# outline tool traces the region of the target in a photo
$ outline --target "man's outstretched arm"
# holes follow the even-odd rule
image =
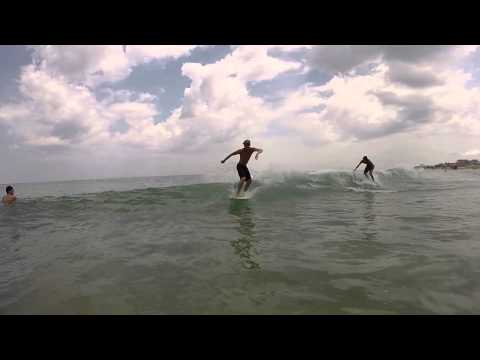
[[[358,167],[362,164],[363,161],[359,161],[361,162],[355,167],[354,171],[356,171]]]
[[[236,150],[238,151],[233,152],[227,156],[224,160],[221,161],[221,163],[223,163],[231,157],[240,153],[240,150]]]
[[[262,153],[263,153],[263,150],[261,149],[257,149],[257,147],[254,151],[258,153],[255,155],[255,159],[258,160],[258,156]]]

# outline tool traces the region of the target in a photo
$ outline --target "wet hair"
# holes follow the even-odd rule
[[[6,187],[6,192],[7,194],[11,192],[13,190],[14,190],[12,186],[10,186],[10,185]]]
[[[367,158],[367,156],[365,156],[361,159],[364,160],[368,159]]]
[[[245,145],[250,145],[250,140],[246,139],[243,143]]]

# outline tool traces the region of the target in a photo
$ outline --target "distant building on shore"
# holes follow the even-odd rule
[[[441,163],[434,165],[427,165],[421,164],[417,166],[415,166],[415,169],[441,169],[445,170],[450,169],[454,170],[461,169],[480,169],[480,161],[476,159],[472,160],[461,159],[459,160],[458,160],[454,163],[444,162],[446,163]]]

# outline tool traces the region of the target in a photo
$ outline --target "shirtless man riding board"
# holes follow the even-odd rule
[[[245,182],[245,187],[244,191],[246,192],[251,184],[252,180],[250,173],[247,167],[247,164],[251,157],[254,152],[257,152],[255,159],[258,160],[258,155],[264,151],[262,149],[254,148],[250,147],[250,140],[246,140],[243,142],[244,148],[236,151],[227,156],[224,160],[221,161],[222,164],[231,157],[235,155],[240,155],[239,161],[237,165],[237,169],[240,180],[237,190],[237,198],[241,191]]]

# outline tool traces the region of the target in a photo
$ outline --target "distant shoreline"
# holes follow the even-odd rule
[[[456,168],[444,167],[438,167],[426,166],[422,166],[418,165],[420,166],[415,166],[414,169],[433,170],[442,170],[446,169],[453,170],[480,170],[480,167],[460,167]]]
[[[476,159],[470,160],[461,159],[456,161],[455,163],[451,163],[447,162],[434,165],[429,165],[421,164],[414,167],[416,169],[439,170],[445,170],[449,169],[453,170],[468,169],[480,169],[480,161]]]

